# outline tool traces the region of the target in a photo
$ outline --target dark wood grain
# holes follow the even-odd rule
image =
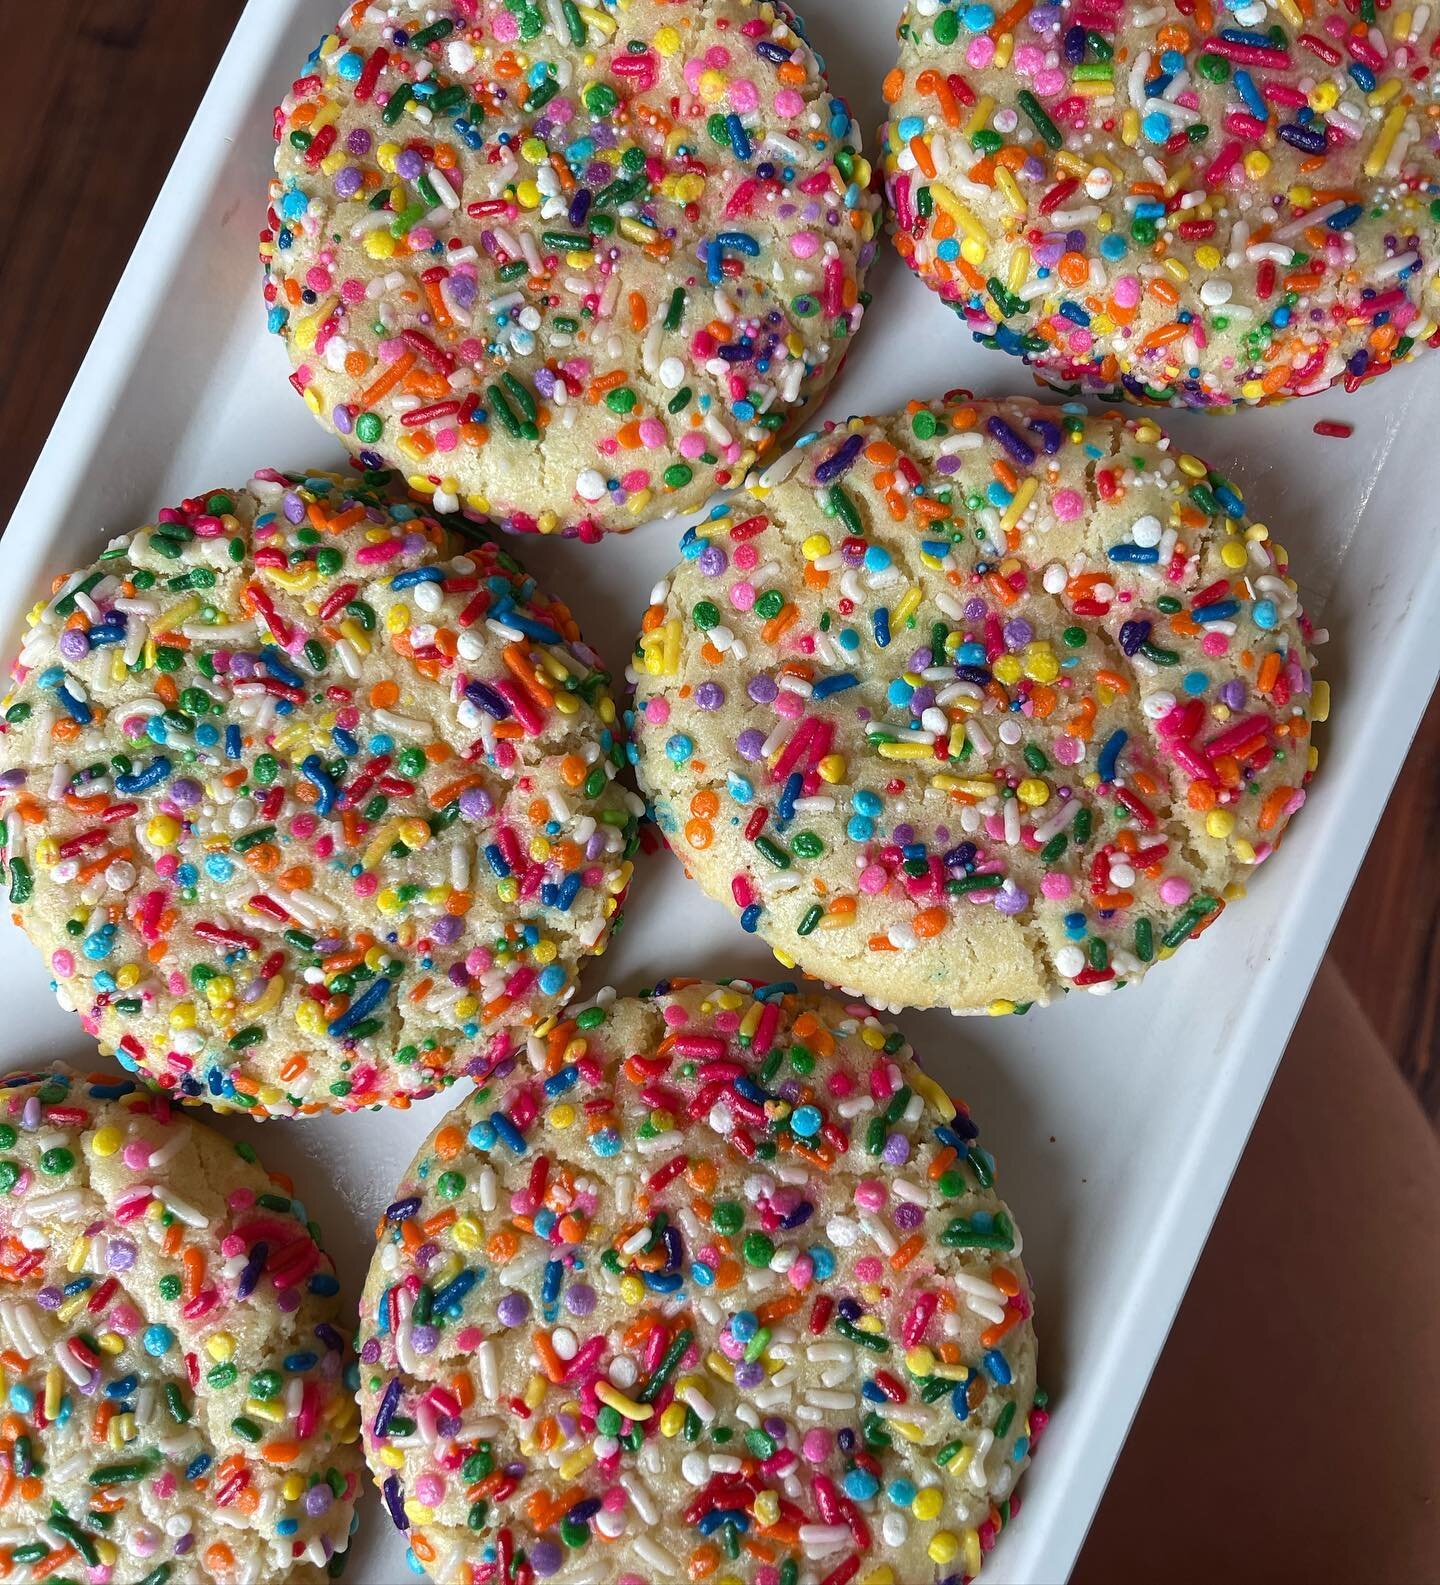
[[[243,0],[60,0],[24,7],[24,38],[10,64],[0,105],[0,213],[8,217],[0,232],[0,432],[6,465],[0,473],[0,521],[7,520],[229,35],[243,7]]]
[[[1434,1120],[1440,1124],[1440,848],[1432,823],[1440,810],[1440,695],[1433,697],[1331,945],[1331,960],[1340,968],[1367,1018]]]
[[[24,219],[0,229],[0,424],[7,464],[0,476],[0,521],[6,519],[82,357],[144,219],[239,13],[243,0],[72,0],[26,9],[25,69],[12,73],[0,101],[0,213]],[[1440,702],[1433,702],[1338,930],[1331,954],[1387,1048],[1434,1118],[1440,1119],[1440,855],[1429,824],[1440,804]]]

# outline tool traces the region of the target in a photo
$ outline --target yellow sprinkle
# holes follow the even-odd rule
[[[1388,103],[1398,94],[1402,91],[1402,84],[1399,77],[1391,77],[1378,87],[1367,95],[1367,102],[1371,107],[1376,108]]]
[[[587,1443],[578,1449],[560,1465],[558,1473],[563,1481],[568,1482],[575,1480],[593,1462],[596,1456],[592,1444]]]
[[[122,1132],[117,1128],[108,1125],[96,1131],[91,1140],[91,1146],[95,1154],[104,1157],[109,1157],[118,1151],[124,1140]]]
[[[1001,530],[1006,532],[1017,523],[1035,495],[1037,488],[1037,479],[1033,476],[1026,476],[1021,482],[1001,521]]]
[[[1026,214],[1027,204],[1011,172],[1001,164],[995,167],[995,177],[996,183],[1011,209],[1018,214]]]
[[[930,189],[933,200],[972,239],[983,245],[989,242],[989,234],[974,215],[949,187],[937,182],[931,184]]]
[[[897,628],[907,622],[919,607],[921,600],[921,592],[918,585],[912,585],[900,599],[892,612],[891,621],[892,626]]]
[[[971,118],[962,131],[962,135],[968,141],[972,141],[976,133],[989,127],[990,119],[995,107],[993,99],[988,96],[981,96],[974,107]]]
[[[941,773],[932,778],[932,784],[944,792],[957,792],[976,799],[982,799],[994,796],[996,789],[992,781],[980,778],[957,777],[948,773]]]
[[[398,817],[387,822],[375,835],[365,850],[361,860],[362,869],[367,870],[375,868],[401,835],[402,822]]]
[[[939,1530],[931,1538],[928,1545],[928,1556],[937,1564],[944,1565],[953,1561],[959,1554],[961,1547],[960,1539],[950,1530]]]
[[[940,1488],[933,1486],[922,1489],[917,1493],[911,1504],[912,1514],[921,1521],[932,1521],[938,1518],[944,1507],[944,1500]],[[953,1469],[955,1463],[961,1455],[948,1466]]]
[[[644,1422],[655,1414],[652,1405],[639,1403],[622,1393],[610,1383],[602,1379],[597,1382],[595,1388],[596,1397],[615,1410],[627,1420]]]
[[[1311,708],[1311,718],[1313,722],[1322,723],[1328,720],[1331,704],[1331,686],[1328,681],[1320,680],[1314,683]]]
[[[158,614],[151,623],[151,633],[159,633],[172,630],[200,611],[203,603],[199,595],[193,595]]]
[[[917,760],[934,759],[934,749],[928,744],[904,742],[882,742],[877,745],[877,751],[880,757],[892,760]]]
[[[47,1419],[53,1422],[59,1414],[63,1390],[63,1383],[59,1367],[52,1364],[47,1371],[44,1404]]]
[[[936,1080],[928,1074],[918,1073],[912,1077],[912,1088],[938,1112],[943,1122],[948,1123],[956,1116],[956,1108],[950,1097]]]

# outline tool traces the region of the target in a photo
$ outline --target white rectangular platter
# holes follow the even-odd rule
[[[956,1021],[939,1012],[899,1020],[932,1072],[973,1105],[1022,1225],[1039,1296],[1042,1379],[1053,1393],[1053,1422],[1021,1491],[1023,1511],[986,1565],[992,1582],[1061,1582],[1070,1570],[1198,1255],[1440,667],[1440,510],[1425,478],[1440,407],[1440,354],[1393,373],[1350,399],[1338,394],[1230,419],[1175,416],[1171,431],[1237,482],[1292,555],[1307,605],[1333,636],[1320,661],[1337,699],[1312,796],[1285,846],[1223,923],[1142,985],[1105,1000],[1079,996],[1019,1019]],[[28,607],[56,573],[83,562],[169,501],[247,479],[257,466],[314,467],[340,461],[289,386],[281,343],[266,335],[254,241],[264,218],[272,107],[339,10],[340,0],[251,0],[3,541],[0,632],[8,653]],[[440,1098],[405,1112],[222,1128],[253,1141],[269,1165],[289,1172],[326,1231],[351,1302],[362,1285],[374,1224],[413,1151],[447,1106]],[[1020,364],[974,347],[966,330],[885,250],[870,280],[875,302],[826,411],[876,413],[960,385],[990,395],[1031,388]],[[778,976],[762,947],[683,878],[678,862],[663,852],[641,861],[623,934],[585,982],[635,988],[673,974]],[[652,584],[673,562],[678,528],[657,524],[597,547],[535,540],[517,547],[543,583],[565,596],[618,677]],[[899,0],[800,0],[809,32],[865,128],[877,126]],[[55,1007],[40,957],[7,922],[0,929],[0,974],[7,1010],[0,1060],[6,1068],[51,1057],[91,1060],[79,1026]],[[362,1585],[395,1585],[409,1577],[402,1544],[369,1491],[348,1578]],[[1354,423],[1353,439],[1323,441],[1311,429],[1324,416]]]

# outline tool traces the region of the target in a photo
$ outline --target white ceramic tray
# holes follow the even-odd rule
[[[899,1021],[935,1074],[974,1106],[1022,1224],[1038,1290],[1042,1377],[1054,1396],[1053,1422],[1021,1489],[1022,1509],[985,1568],[991,1582],[1061,1582],[1070,1570],[1184,1289],[1440,667],[1440,566],[1435,489],[1425,486],[1440,392],[1440,353],[1347,398],[1339,393],[1231,419],[1175,417],[1172,431],[1235,481],[1291,551],[1308,606],[1333,635],[1320,660],[1337,699],[1312,796],[1282,849],[1223,923],[1139,987],[995,1021],[909,1014]],[[282,346],[265,333],[255,242],[264,215],[272,107],[339,10],[341,0],[250,0],[3,541],[0,632],[8,654],[29,604],[50,580],[171,500],[246,479],[257,466],[317,466],[339,458],[288,385]],[[449,1104],[438,1098],[406,1112],[224,1128],[252,1139],[269,1164],[291,1172],[324,1229],[352,1301],[362,1285],[374,1223],[415,1147]],[[962,384],[988,395],[1031,387],[1019,363],[974,347],[966,330],[886,250],[870,281],[875,300],[828,412],[879,411]],[[640,863],[623,935],[585,984],[633,987],[676,973],[778,977],[772,960],[662,852]],[[678,529],[658,524],[602,545],[529,541],[517,546],[538,576],[572,602],[587,634],[619,676],[651,584],[673,561]],[[809,32],[865,127],[878,125],[899,0],[801,0]],[[78,1026],[55,1007],[41,959],[8,923],[0,927],[0,981],[7,997],[0,1065],[90,1055]],[[398,1585],[409,1577],[402,1544],[369,1492],[348,1578],[360,1585]],[[1353,439],[1323,441],[1310,431],[1325,416],[1354,423]]]

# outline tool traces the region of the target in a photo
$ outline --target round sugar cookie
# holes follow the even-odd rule
[[[829,384],[862,318],[878,208],[858,130],[789,8],[777,0],[636,0],[619,10],[555,0],[394,0],[350,7],[308,61],[276,113],[276,172],[261,249],[270,326],[285,339],[298,388],[317,417],[363,457],[401,467],[415,490],[485,513],[511,531],[573,534],[588,539],[697,507],[717,488],[736,483]]]
[[[830,429],[780,460],[756,489],[684,536],[680,565],[655,591],[633,662],[637,772],[667,839],[708,894],[725,902],[789,964],[885,1005],[1011,1011],[1075,986],[1104,991],[1134,979],[1208,925],[1277,842],[1313,768],[1308,722],[1327,708],[1311,681],[1310,631],[1280,550],[1222,475],[1172,446],[1155,424],[1023,401],[981,402],[959,396]]]
[[[532,1046],[513,1072],[472,1093],[427,1140],[385,1212],[361,1307],[360,1395],[365,1452],[392,1518],[436,1585],[471,1585],[525,1575],[575,1585],[660,1585],[715,1576],[753,1585],[853,1580],[859,1585],[961,1585],[1017,1505],[1011,1493],[1047,1417],[1036,1384],[1031,1292],[1017,1232],[970,1114],[916,1066],[906,1039],[863,1006],[771,988],[674,980],[635,1000],[602,996]]]
[[[60,999],[124,1065],[183,1098],[268,1115],[402,1103],[492,1065],[569,999],[581,959],[603,949],[627,885],[638,799],[612,779],[623,760],[604,677],[563,606],[543,598],[512,560],[489,541],[462,546],[434,519],[368,481],[263,472],[242,490],[202,494],[120,540],[36,607],[0,713],[0,814],[14,916],[44,953]]]
[[[265,1172],[248,1146],[232,1142],[123,1078],[58,1069],[0,1077],[0,1325],[7,1406],[1,1530],[11,1585],[63,1580],[139,1585],[232,1585],[261,1579],[321,1585],[348,1546],[362,1467],[353,1392],[354,1358],[332,1265],[287,1178]]]
[[[1206,4],[997,6],[917,0],[899,22],[900,61],[886,80],[885,176],[897,246],[909,263],[964,319],[979,342],[1022,357],[1049,383],[1182,407],[1223,409],[1360,384],[1405,359],[1436,336],[1433,288],[1440,251],[1440,184],[1432,61],[1440,30],[1440,11],[1247,3],[1228,10]]]

